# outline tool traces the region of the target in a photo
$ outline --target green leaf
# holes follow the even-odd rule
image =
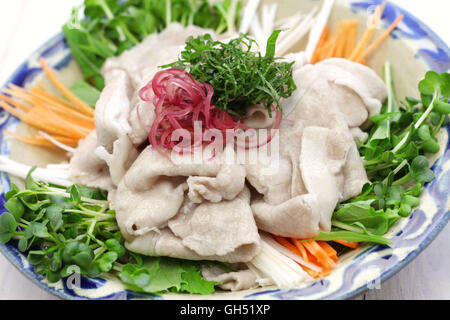
[[[25,180],[25,185],[26,189],[33,190],[37,190],[39,189],[39,185],[34,181],[31,175],[37,168],[35,165],[28,173]]]
[[[25,207],[24,206],[20,200],[16,198],[10,198],[4,205],[7,210],[13,215],[16,221],[19,221],[25,211]]]
[[[29,252],[27,259],[29,263],[33,265],[37,265],[42,262],[43,258],[44,260],[45,253],[43,252]]]
[[[63,225],[64,221],[63,223],[62,212],[63,208],[58,205],[54,204],[53,204],[48,207],[47,207],[45,211],[46,217],[49,220],[50,226],[54,231],[58,231]]]
[[[280,34],[283,30],[275,30],[267,40],[266,53],[265,57],[268,58],[275,58],[276,44]]]
[[[100,270],[103,272],[108,272],[112,270],[113,264],[118,258],[118,254],[115,252],[111,252],[113,251],[103,254],[97,262]]]
[[[9,190],[9,191],[5,193],[5,200],[8,201],[14,196],[18,193],[20,192],[19,188],[14,184],[11,185],[11,190]]]
[[[47,270],[46,274],[46,278],[50,283],[54,283],[58,282],[61,278],[59,272],[54,272],[50,270]]]
[[[427,158],[423,156],[419,156],[414,159],[409,167],[411,176],[418,182],[423,184],[424,183],[432,181],[434,178],[434,172],[430,169],[429,168],[429,162]]]
[[[449,115],[450,113],[450,104],[446,102],[442,101],[438,101],[436,105],[435,110],[441,114],[445,115]]]
[[[212,281],[207,281],[201,276],[201,272],[198,267],[193,265],[189,265],[185,268],[185,272],[182,275],[183,282],[181,285],[181,292],[188,292],[192,294],[197,294],[208,295],[214,293],[215,289],[215,285],[219,283]]]
[[[76,185],[72,185],[72,186],[68,188],[68,192],[70,193],[70,197],[71,201],[76,202],[74,203],[78,203],[81,201],[81,197],[80,186]]]
[[[3,243],[8,243],[14,235],[16,231],[17,227],[17,223],[14,217],[11,213],[7,212],[5,212],[0,215],[0,242]]]
[[[343,240],[353,242],[368,242],[378,244],[391,244],[392,242],[391,240],[384,237],[348,231],[338,231],[328,232],[320,231],[319,236],[309,239],[303,241],[312,240],[328,241],[339,240]]]
[[[172,292],[181,292],[195,294],[209,294],[213,292],[215,283],[206,281],[201,275],[199,267],[196,262],[160,257],[146,257],[142,266],[128,264],[123,267],[120,277],[127,286],[136,291],[151,293]]]
[[[125,255],[126,251],[126,250],[117,239],[108,239],[105,243],[105,244],[109,251],[115,252],[118,256],[118,258],[120,258]]]
[[[444,99],[450,99],[450,74],[445,72],[440,74],[440,82],[441,86],[440,89],[440,93],[443,95]]]
[[[21,238],[18,243],[18,248],[21,252],[25,252],[28,248],[28,240],[25,238]]]
[[[51,235],[49,235],[47,227],[41,223],[36,222],[32,222],[29,227],[33,234],[33,236],[35,236],[38,238],[47,238]]]
[[[356,221],[362,217],[366,217],[371,216],[371,211],[374,210],[371,205],[375,200],[368,200],[366,201],[360,201],[343,204],[338,209],[334,214],[333,218],[342,221],[346,222],[350,222]]]
[[[74,241],[68,243],[65,247],[62,254],[62,259],[65,264],[75,264],[79,266],[84,269],[88,269],[90,266],[94,258],[94,254],[91,248],[87,244],[80,242]]]
[[[433,71],[428,71],[425,76],[425,77],[426,78],[419,82],[419,89],[422,94],[427,95],[433,95],[439,87],[441,82],[441,78],[439,74],[437,72]]]
[[[88,252],[83,252],[85,251],[78,253],[74,256],[73,255],[72,260],[74,263],[82,268],[88,269],[90,266],[93,260],[93,259],[92,255]]]
[[[59,272],[62,267],[62,260],[60,254],[56,253],[58,254],[54,254],[50,260],[49,266],[49,270],[56,273],[56,272],[60,273]]]
[[[88,82],[82,81],[77,81],[70,86],[70,91],[73,93],[79,98],[86,103],[91,106],[94,107],[100,96],[101,92],[97,89],[87,83]]]

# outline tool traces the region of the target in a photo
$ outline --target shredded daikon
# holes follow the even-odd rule
[[[244,10],[242,21],[240,25],[239,33],[246,33],[248,32],[254,18],[258,9],[260,2],[260,0],[249,0]]]
[[[280,288],[285,289],[293,288],[307,282],[312,281],[312,279],[298,264],[275,249],[269,241],[266,240],[270,237],[263,234],[261,236],[261,250],[259,254],[247,264],[250,269],[257,274],[270,279]],[[260,284],[268,284],[271,282],[262,277]]]
[[[32,174],[33,179],[50,183],[61,186],[68,187],[74,184],[69,179],[69,173],[67,169],[54,169],[49,167],[47,168],[37,168]],[[25,179],[27,175],[30,171],[32,167],[17,162],[10,159],[6,156],[1,155],[0,158],[0,171],[10,174],[19,178]]]
[[[325,0],[325,2],[319,14],[318,13],[317,21],[310,33],[310,37],[305,51],[309,62],[311,60],[318,43],[324,28],[327,24],[330,15],[335,1],[333,0]]]

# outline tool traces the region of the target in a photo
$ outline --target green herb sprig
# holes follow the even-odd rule
[[[124,241],[116,221],[114,211],[110,210],[106,194],[102,191],[76,185],[66,189],[34,181],[31,176],[32,170],[25,180],[25,190],[20,190],[15,184],[5,195],[5,208],[8,210],[0,215],[0,242],[5,243],[16,241],[18,249],[27,254],[29,263],[33,265],[36,273],[45,277],[50,282],[56,282],[77,272],[92,278],[101,277],[106,274],[120,278],[125,285],[132,290],[149,293],[174,292],[200,294],[210,294],[214,292],[215,282],[206,281],[201,275],[200,268],[203,263],[161,257],[155,258],[142,256],[129,251],[124,246]]]
[[[242,35],[226,43],[213,40],[209,34],[197,37],[191,37],[187,40],[185,48],[182,52],[179,61],[161,67],[165,68],[172,67],[187,70],[197,81],[210,84],[214,89],[213,103],[218,108],[238,117],[245,116],[246,107],[256,104],[262,103],[271,115],[274,107],[281,109],[280,98],[289,98],[296,88],[292,73],[293,62],[281,62],[275,56],[275,46],[280,30],[274,32],[268,41],[266,55],[262,56],[260,52],[253,51],[256,47],[256,43],[246,35]]]

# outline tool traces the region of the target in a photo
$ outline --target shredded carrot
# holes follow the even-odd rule
[[[310,62],[314,64],[323,60],[334,57],[344,58],[362,64],[366,63],[366,57],[372,53],[393,31],[404,17],[401,14],[385,32],[370,44],[378,25],[381,20],[386,4],[385,0],[381,5],[377,6],[368,26],[359,41],[356,40],[359,22],[355,20],[343,20],[338,22],[335,33],[331,35],[328,26],[325,27],[316,49]]]
[[[369,25],[369,26],[364,33],[350,57],[350,60],[355,61],[356,58],[361,54],[364,49],[370,42],[375,32],[380,19],[381,19],[383,7],[382,6],[378,6],[375,11],[374,15]]]
[[[347,34],[348,30],[348,24],[346,21],[342,21],[338,23],[338,24],[336,40],[336,47],[334,57],[341,58],[345,57],[344,56],[347,42],[347,38],[345,35]]]
[[[42,84],[38,83],[37,86],[32,88],[31,91],[34,93],[39,94],[43,96],[45,96],[51,100],[59,103],[60,104],[64,105],[69,108],[77,110],[77,106],[73,103],[69,101],[51,93],[47,91],[43,88]]]
[[[0,101],[0,106],[5,110],[17,118],[18,118],[23,121],[25,115],[26,114],[22,112],[14,108],[14,107],[3,101]]]
[[[14,107],[18,108],[26,112],[30,110],[30,108],[20,103],[9,97],[2,94],[0,94],[0,99],[1,99],[8,103]]]
[[[334,240],[334,242],[338,243],[345,246],[349,247],[353,249],[355,249],[359,247],[359,244],[356,242],[351,242],[343,240]]]
[[[303,259],[304,261],[309,262],[321,267],[323,271],[318,272],[309,268],[306,266],[299,264],[303,269],[306,272],[311,276],[315,278],[322,278],[330,274],[330,273],[335,267],[338,260],[337,252],[327,243],[323,241],[316,241],[310,240],[306,241],[293,238],[289,238],[273,235],[274,239],[290,251]]]
[[[7,131],[3,131],[4,135],[7,136],[11,137],[26,143],[38,146],[51,147],[56,147],[54,144],[44,137],[40,136],[38,136],[34,138],[27,137],[16,133]],[[50,136],[57,141],[62,143],[68,146],[75,147],[77,146],[78,142],[76,139],[72,139],[63,137],[55,136]]]
[[[293,253],[301,257],[301,253],[298,248],[287,239],[286,238],[274,235],[275,240],[288,249]]]
[[[357,34],[358,26],[359,25],[358,21],[354,20],[346,21],[348,26],[347,31],[345,35],[346,40],[347,38],[346,45],[344,52],[344,57],[348,59],[352,53],[355,47]]]
[[[83,113],[93,116],[94,112],[92,108],[79,98],[75,95],[63,84],[59,81],[55,75],[53,70],[46,63],[45,59],[41,58],[40,61],[42,68],[47,76],[59,91],[68,99],[80,108]]]
[[[386,31],[378,38],[357,57],[355,61],[360,62],[365,58],[376,48],[383,42],[404,18],[404,15],[400,15]]]
[[[337,262],[338,260],[337,251],[331,246],[326,242],[324,241],[317,241],[317,242],[320,246],[334,262]]]
[[[303,244],[308,251],[314,256],[319,263],[319,265],[323,266],[325,269],[329,270],[333,269],[336,265],[336,263],[330,258],[325,250],[315,241],[304,241]]]
[[[328,26],[325,26],[325,27],[322,33],[315,51],[312,58],[312,62],[313,64],[317,62],[318,62],[319,56],[320,53],[323,48],[323,45],[327,42],[329,37],[330,31]]]
[[[34,87],[29,91],[14,85],[10,85],[10,89],[4,89],[4,92],[21,99],[33,105],[47,108],[55,112],[59,113],[61,117],[65,118],[70,121],[76,122],[81,125],[91,129],[95,128],[94,127],[94,119],[68,107],[65,105],[60,103],[40,94],[41,93],[35,93]],[[28,108],[28,112],[32,109]]]
[[[3,89],[4,94],[0,93],[0,107],[30,126],[47,134],[48,136],[37,135],[26,137],[15,133],[7,132],[6,135],[26,143],[33,145],[52,148],[56,146],[48,137],[65,145],[71,147],[76,147],[79,140],[84,138],[95,128],[94,113],[93,109],[77,97],[58,80],[54,72],[46,63],[44,59],[41,59],[42,68],[51,81],[64,97],[68,100],[48,92],[40,85],[27,89],[11,84],[7,88]]]

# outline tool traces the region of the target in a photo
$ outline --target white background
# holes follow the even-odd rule
[[[6,79],[28,55],[48,39],[59,32],[60,28],[68,19],[73,6],[80,4],[83,0],[0,0],[0,84],[3,84]],[[450,269],[450,251],[448,247],[450,243],[450,225],[448,225],[428,248],[398,274],[382,284],[380,289],[370,290],[355,299],[450,299],[450,277],[448,273]],[[409,11],[430,26],[446,43],[450,45],[450,35],[448,17],[450,0],[391,0]],[[56,299],[55,297],[39,288],[18,271],[0,254],[0,299]]]

